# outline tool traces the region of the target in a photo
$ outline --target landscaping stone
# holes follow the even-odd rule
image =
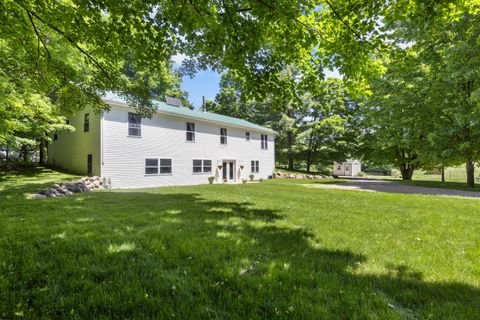
[[[279,171],[277,171],[273,176],[274,178],[285,179],[332,179],[335,177],[323,175],[301,174],[293,174],[283,173]]]
[[[31,199],[38,199],[52,197],[56,197],[69,196],[78,193],[89,192],[93,190],[109,188],[109,180],[105,178],[103,179],[97,176],[91,177],[84,177],[77,181],[74,181],[57,184],[54,184],[50,187],[30,196]]]
[[[39,194],[33,194],[29,197],[32,199],[39,199],[46,198],[47,196],[43,194],[37,193]]]

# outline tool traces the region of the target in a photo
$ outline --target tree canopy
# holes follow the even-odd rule
[[[182,98],[187,105],[186,95],[180,88],[178,71],[172,70],[171,57],[178,53],[187,57],[179,71],[186,75],[208,67],[227,75],[216,105],[208,108],[228,108],[228,114],[250,119],[255,116],[259,123],[280,124],[290,141],[288,154],[310,150],[316,138],[311,134],[333,130],[337,139],[349,116],[331,117],[323,124],[301,123],[308,113],[319,108],[324,112],[333,106],[337,115],[343,115],[342,106],[322,103],[319,90],[328,86],[340,96],[345,96],[324,80],[324,70],[337,68],[344,77],[339,91],[348,90],[348,96],[365,101],[357,118],[365,124],[363,150],[368,150],[372,158],[405,167],[405,174],[426,163],[464,161],[470,169],[479,158],[479,41],[479,5],[477,0],[416,1],[346,0],[208,0],[190,1],[168,0],[70,0],[50,1],[28,0],[22,1],[4,0],[0,4],[0,143],[5,145],[43,139],[52,131],[64,126],[61,116],[90,104],[98,110],[109,108],[100,99],[105,92],[112,91],[122,96],[144,116],[151,115],[154,109],[152,100],[166,94]],[[310,142],[310,147],[294,147],[296,138]],[[473,169],[469,174],[469,184],[473,185]],[[45,119],[40,126],[31,119]],[[292,74],[285,76],[291,66],[296,68]],[[275,115],[272,121],[266,115]]]

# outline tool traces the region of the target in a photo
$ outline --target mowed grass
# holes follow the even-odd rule
[[[256,184],[218,185],[96,192],[64,198],[28,200],[25,195],[55,181],[69,179],[67,175],[42,170],[24,175],[2,176],[0,184],[0,318],[57,319],[410,319],[474,319],[480,315],[480,200],[435,196],[371,193],[306,187],[301,184],[320,182],[309,180],[271,180]]]

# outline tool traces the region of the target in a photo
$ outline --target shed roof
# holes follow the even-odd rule
[[[160,113],[167,114],[196,119],[228,125],[269,133],[276,133],[271,129],[267,128],[242,119],[227,116],[209,112],[205,112],[197,110],[192,110],[188,108],[172,106],[160,101],[155,100],[154,104],[157,108],[157,112]],[[114,94],[109,93],[103,99],[106,103],[119,105],[127,107],[130,107],[124,99]]]

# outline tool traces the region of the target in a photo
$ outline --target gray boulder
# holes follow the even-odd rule
[[[47,196],[43,194],[37,193],[39,194],[33,194],[29,197],[32,199],[40,199],[47,198]]]

